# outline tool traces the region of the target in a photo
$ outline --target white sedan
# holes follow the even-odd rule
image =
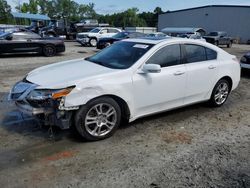
[[[231,91],[235,89],[238,85],[240,80],[240,65],[236,57],[213,45],[201,41],[188,39],[174,38],[170,38],[163,39],[128,39],[118,42],[111,46],[88,58],[67,61],[49,65],[36,69],[28,74],[24,79],[16,84],[11,91],[9,96],[16,104],[21,111],[30,115],[42,117],[46,123],[59,126],[64,130],[74,125],[82,137],[88,140],[99,140],[109,137],[116,131],[122,120],[126,120],[130,122],[142,117],[199,102],[205,101],[209,101],[212,106],[219,107],[225,103]]]

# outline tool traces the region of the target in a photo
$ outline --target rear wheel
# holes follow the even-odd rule
[[[107,97],[102,97],[96,99],[81,107],[76,114],[75,119],[75,125],[77,130],[81,137],[82,137],[87,140],[91,141],[95,141],[104,139],[109,137],[112,136],[120,124],[121,118],[121,110],[119,106],[116,101],[111,98]]]
[[[55,46],[51,45],[47,45],[43,47],[43,53],[46,57],[50,57],[55,56],[56,52],[56,50]]]
[[[230,86],[229,82],[225,79],[220,79],[222,80],[218,81],[214,88],[209,102],[210,102],[211,105],[215,107],[219,107],[223,105],[226,101],[229,95],[231,86]]]

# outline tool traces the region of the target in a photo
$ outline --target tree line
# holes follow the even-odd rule
[[[139,9],[135,8],[130,8],[125,11],[117,13],[111,14],[101,15],[103,14],[97,14],[95,10],[95,3],[84,4],[80,4],[72,0],[29,0],[29,2],[25,2],[21,4],[17,4],[15,8],[17,12],[37,14],[38,13],[47,15],[51,18],[60,18],[65,17],[69,21],[74,22],[78,22],[84,19],[97,19],[101,23],[108,23],[113,26],[120,27],[130,27],[141,26],[156,27],[158,20],[158,15],[164,12],[162,10],[160,7],[156,7],[153,12],[145,12],[139,13]],[[6,24],[7,23],[13,23],[13,19],[11,13],[11,7],[6,0],[0,0],[0,23]]]

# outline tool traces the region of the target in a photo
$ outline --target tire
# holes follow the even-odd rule
[[[43,54],[47,57],[51,57],[56,55],[56,50],[55,46],[51,45],[47,45],[43,47]]]
[[[110,46],[112,44],[109,42],[105,44],[105,48]]]
[[[92,47],[96,47],[97,45],[97,39],[93,38],[91,38],[89,42],[89,45]]]
[[[90,141],[96,141],[104,139],[112,136],[115,132],[119,126],[121,121],[121,110],[119,106],[116,101],[109,97],[101,97],[91,101],[85,105],[80,108],[77,112],[75,116],[75,126],[77,131],[83,139]]]
[[[219,42],[217,41],[216,40],[214,44],[217,46],[219,46]]]
[[[227,48],[231,48],[232,47],[232,43],[231,41],[228,45],[227,43]]]
[[[226,102],[229,95],[230,94],[231,86],[227,80],[226,79],[222,79],[218,81],[215,86],[211,95],[211,97],[209,101],[210,105],[214,107],[219,107],[221,106]]]

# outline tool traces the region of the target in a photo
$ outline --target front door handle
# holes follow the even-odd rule
[[[183,71],[178,71],[173,74],[176,76],[182,75],[186,72]]]
[[[211,65],[207,68],[210,69],[215,69],[217,67],[213,65]]]

